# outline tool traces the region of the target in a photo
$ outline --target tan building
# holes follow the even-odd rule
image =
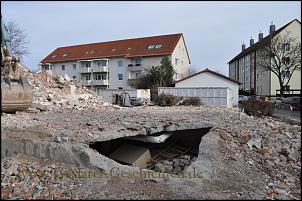
[[[259,33],[258,38],[258,42],[254,44],[254,39],[250,39],[250,46],[247,48],[245,48],[245,44],[242,45],[242,52],[241,52],[231,60],[228,62],[229,66],[229,77],[238,81],[242,83],[240,86],[240,91],[249,92],[256,95],[263,96],[275,96],[277,92],[280,88],[277,76],[272,72],[259,65],[259,53],[262,47],[269,44],[277,36],[281,36],[284,34],[289,33],[296,38],[298,42],[301,42],[301,22],[295,19],[277,30],[275,30],[275,25],[271,25],[269,35],[263,38],[263,33]],[[289,89],[294,89],[301,91],[301,70],[296,70],[290,80],[288,85]],[[294,92],[297,93],[301,93],[298,91]]]
[[[85,84],[92,87],[96,92],[100,89],[129,89],[134,88],[135,81],[149,68],[160,65],[161,60],[165,56],[169,57],[176,71],[175,80],[183,78],[189,69],[190,64],[190,60],[184,39],[183,34],[178,34],[164,35],[140,38],[112,41],[64,47],[58,48],[41,61],[41,70],[52,70],[56,74],[67,74],[74,80]]]

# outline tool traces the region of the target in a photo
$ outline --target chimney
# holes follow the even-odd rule
[[[260,33],[258,35],[258,41],[262,40],[263,38],[263,32],[262,34],[260,29]]]
[[[274,33],[275,31],[275,24],[274,26],[273,22],[271,22],[269,33],[270,35]]]
[[[254,45],[254,40],[251,36],[250,42],[250,46]]]
[[[243,42],[242,47],[242,51],[246,50],[245,49],[245,44]]]

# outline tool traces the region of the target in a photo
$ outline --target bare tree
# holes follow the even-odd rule
[[[295,71],[301,71],[301,43],[289,32],[287,32],[283,35],[278,35],[272,39],[270,43],[261,49],[258,56],[258,65],[263,67],[265,70],[269,70],[273,72],[278,78],[279,83],[280,87],[280,95],[282,96],[284,95],[284,91],[287,87],[290,80],[291,80],[292,76]]]
[[[17,23],[15,21],[11,20],[7,22],[6,25],[7,30],[10,41],[9,42],[10,54],[18,56],[22,61],[23,57],[29,54],[29,49],[28,47],[29,41],[25,32],[25,30],[21,29]]]
[[[196,67],[192,66],[191,65],[183,75],[183,77],[187,77],[193,74],[197,73],[197,71],[198,71]]]

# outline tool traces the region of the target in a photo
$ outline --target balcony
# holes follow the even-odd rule
[[[127,80],[128,85],[133,87],[137,85],[139,79],[128,79],[128,82]]]
[[[98,67],[93,67],[93,72],[108,72],[108,66],[96,66]],[[79,69],[79,73],[90,73],[92,72],[92,68],[91,67],[87,68],[85,67],[83,67]]]
[[[130,71],[138,71],[143,69],[143,68],[142,64],[128,64],[127,70]]]
[[[99,85],[109,85],[109,80],[93,80],[93,83],[92,80],[81,80],[82,83],[89,86],[93,84],[94,86]]]

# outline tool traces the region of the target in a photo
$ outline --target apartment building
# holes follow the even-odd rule
[[[239,89],[243,92],[249,92],[256,95],[263,96],[275,96],[277,91],[275,91],[280,89],[278,78],[274,73],[268,70],[264,69],[264,67],[259,64],[259,53],[262,47],[269,44],[278,35],[282,36],[283,34],[290,33],[293,37],[297,38],[297,42],[301,42],[301,22],[296,19],[283,26],[277,30],[275,30],[275,25],[270,25],[269,30],[269,34],[265,37],[263,37],[263,33],[260,32],[258,35],[258,42],[254,43],[254,39],[250,38],[250,45],[247,49],[243,43],[242,46],[242,51],[232,59],[228,62],[229,66],[229,77],[242,83]],[[301,90],[301,72],[302,71],[298,70],[294,72],[292,77],[289,82],[288,89],[296,89]]]
[[[169,57],[176,71],[175,80],[183,78],[189,69],[190,60],[184,39],[183,33],[175,34],[138,38],[88,44],[63,47],[58,48],[51,53],[41,61],[41,71],[51,70],[56,74],[68,75],[77,82],[81,82],[96,91],[100,89],[129,89],[134,88],[135,82],[138,79],[146,72],[145,70],[154,66],[158,66],[165,55]]]

